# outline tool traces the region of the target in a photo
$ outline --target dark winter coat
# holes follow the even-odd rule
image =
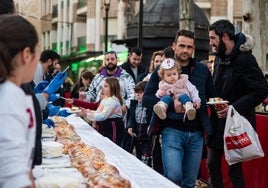
[[[137,83],[137,79],[136,81],[135,76],[132,70],[131,69],[131,65],[129,61],[129,60],[127,61],[120,66],[126,71],[126,72],[130,74],[133,79],[135,83]],[[137,77],[145,71],[145,68],[140,65],[139,64],[137,71]]]
[[[136,113],[135,113],[138,102],[137,100],[131,100],[131,103],[130,108],[128,112],[129,116],[127,126],[127,128],[132,128],[134,133],[136,133],[137,137],[140,140],[149,138],[148,137],[147,132],[147,128],[149,124],[151,115],[151,112],[147,109],[144,107],[146,113],[146,117],[147,123],[145,124],[140,124],[136,122]]]
[[[225,100],[229,101],[229,105],[233,105],[236,110],[242,115],[247,118],[253,127],[255,127],[255,107],[261,103],[268,95],[268,84],[255,58],[250,51],[242,52],[239,48],[241,44],[245,43],[246,37],[242,34],[238,34],[235,43],[235,45],[231,53],[226,57],[222,59],[218,58],[215,59],[213,79],[219,96]],[[214,148],[223,148],[223,136],[225,124],[226,119],[219,119],[216,113],[212,108],[212,113],[213,135],[209,137],[208,142],[208,146]]]

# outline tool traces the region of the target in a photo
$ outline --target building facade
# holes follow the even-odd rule
[[[96,66],[100,65],[95,58],[102,54],[105,48],[106,24],[106,12],[104,0],[27,0],[23,1],[15,0],[15,3],[18,13],[26,17],[36,26],[37,30],[40,34],[40,45],[41,51],[45,49],[51,49],[57,52],[65,59],[67,64],[75,64],[74,68],[77,72],[81,64],[83,68],[91,65],[89,63],[95,62]],[[125,52],[120,61],[125,61],[127,48],[123,45],[117,45],[110,42],[113,40],[124,39],[126,36],[126,27],[128,23],[139,11],[139,4],[142,0],[110,0],[107,23],[108,50],[114,50],[118,52]],[[245,23],[244,17],[245,15],[245,7],[248,7],[248,0],[195,0],[194,2],[204,11],[210,23],[222,18],[231,20],[235,25],[237,32],[244,31],[246,26],[251,35],[255,28],[254,23]],[[266,34],[260,33],[261,37],[256,37],[257,50],[252,52],[257,53],[257,58],[263,71],[268,74],[267,49],[267,44],[257,44],[266,38]],[[257,1],[264,6],[259,6],[265,11],[268,3],[264,0]],[[257,11],[250,10],[253,16],[257,16]],[[143,0],[144,4],[155,0]],[[264,30],[268,27],[266,24]]]

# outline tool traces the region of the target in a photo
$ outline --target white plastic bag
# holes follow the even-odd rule
[[[224,147],[225,157],[228,164],[231,165],[240,162],[251,160],[257,158],[263,157],[264,155],[262,148],[260,144],[259,139],[257,134],[248,120],[237,112],[232,105],[230,105],[228,111],[227,116],[224,133]]]

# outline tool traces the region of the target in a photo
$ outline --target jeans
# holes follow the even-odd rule
[[[222,159],[224,152],[224,150],[222,149],[209,148],[208,157],[208,164],[209,174],[211,178],[211,183],[213,188],[224,188],[222,177],[221,169]],[[245,182],[242,169],[242,163],[235,163],[237,164],[229,165],[228,168],[228,174],[232,183],[233,187],[234,188],[245,188]]]
[[[187,102],[191,102],[191,100],[189,96],[186,94],[184,93],[180,95],[178,99],[184,106]]]
[[[189,96],[187,94],[183,93],[178,97],[178,99],[183,105],[187,103],[185,102],[191,102],[191,100]],[[167,104],[171,104],[169,103],[173,102],[173,97],[172,97],[168,95],[165,95],[159,99]]]
[[[191,132],[185,132],[171,128],[165,128],[162,132],[162,155],[164,174],[165,177],[184,188],[194,188],[198,174],[202,155],[203,145],[203,134],[201,131]]]
[[[164,103],[169,104],[173,102],[173,98],[172,97],[168,95],[165,95],[161,97],[160,101],[163,101]]]

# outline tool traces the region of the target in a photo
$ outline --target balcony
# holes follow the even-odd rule
[[[77,7],[77,15],[86,17],[87,13],[87,0],[78,0]]]

